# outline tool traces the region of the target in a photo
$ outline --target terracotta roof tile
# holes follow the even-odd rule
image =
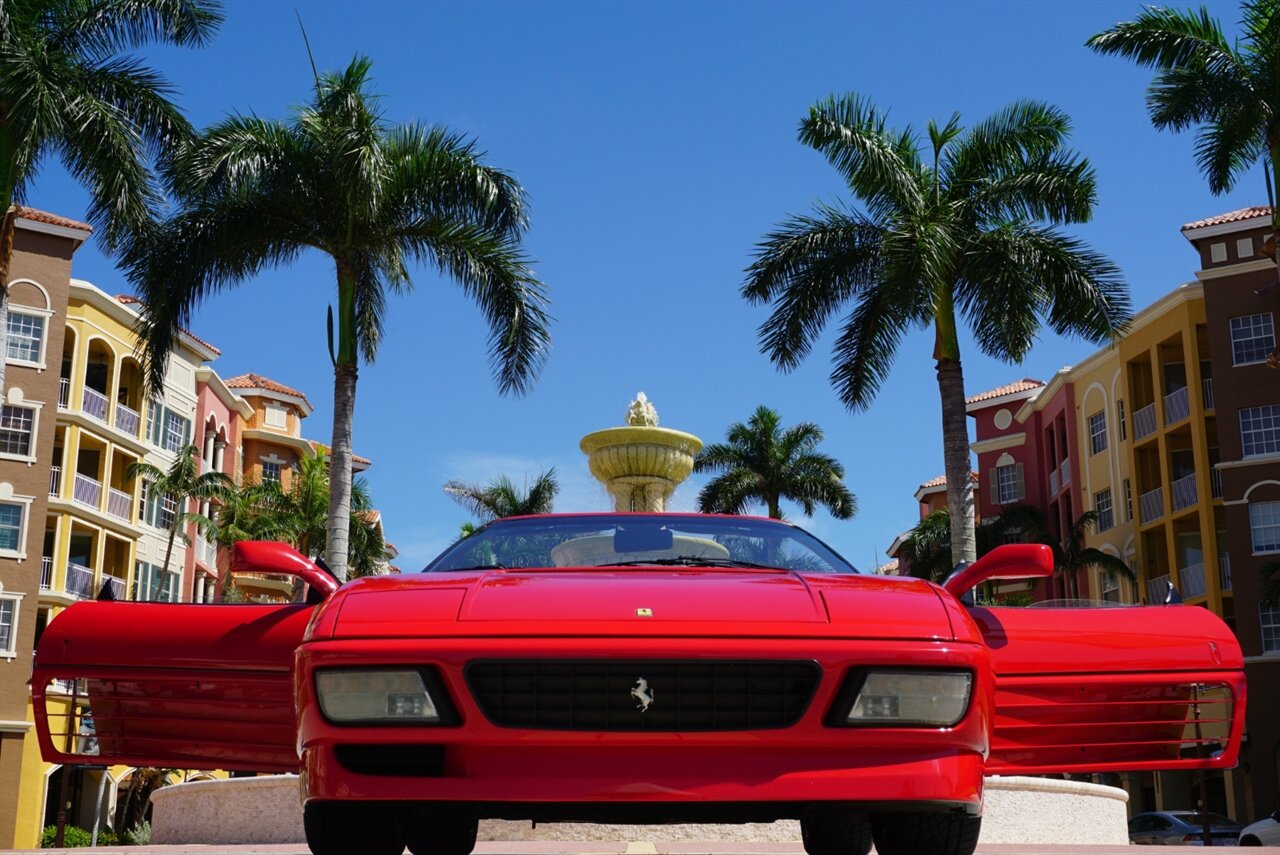
[[[947,481],[947,477],[943,474],[921,484],[919,489],[929,489],[946,486]],[[979,482],[979,473],[975,472],[971,472],[971,481],[975,484]]]
[[[971,404],[1033,389],[1044,386],[1045,382],[1031,378],[1024,378],[1024,379],[971,396],[966,398],[966,403]]]
[[[326,454],[330,453],[329,445],[313,440],[308,440],[313,449],[320,450]],[[352,452],[352,456],[353,462],[365,464],[367,466],[372,464],[372,461],[368,458]],[[369,511],[365,513],[377,514],[377,511]]]
[[[211,343],[195,335],[195,334],[184,328],[181,332],[199,344],[205,347],[211,351],[217,356],[221,356],[221,350]],[[124,305],[133,306],[142,306],[143,304],[139,297],[132,295],[119,294],[115,298],[118,302]]]
[[[227,388],[242,389],[260,389],[300,398],[310,406],[304,393],[261,375],[254,373],[246,373],[224,381]]]
[[[1271,206],[1253,206],[1225,213],[1208,218],[1188,223],[1181,227],[1183,232],[1200,228],[1237,222],[1256,218],[1267,217],[1271,216]]]
[[[24,206],[17,206],[17,217],[46,224],[83,231],[91,234],[93,230],[89,224],[36,209]]]

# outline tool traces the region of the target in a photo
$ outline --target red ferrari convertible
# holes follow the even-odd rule
[[[1245,692],[1241,651],[1228,627],[1204,608],[1186,606],[1041,608],[975,607],[971,592],[992,580],[1044,577],[1053,571],[1047,546],[1003,546],[939,586],[919,579],[861,575],[830,548],[794,525],[766,519],[668,514],[599,514],[512,518],[495,522],[450,547],[421,574],[358,579],[340,587],[318,566],[280,543],[238,543],[234,571],[293,575],[309,584],[311,603],[220,605],[96,602],[74,604],[50,623],[39,645],[32,683],[39,736],[46,761],[300,772],[307,840],[314,853],[462,855],[472,850],[479,818],[652,823],[798,820],[811,855],[865,855],[873,840],[880,855],[968,855],[978,841],[984,775],[1232,767],[1243,729]],[[81,736],[84,713],[92,712],[94,740]]]

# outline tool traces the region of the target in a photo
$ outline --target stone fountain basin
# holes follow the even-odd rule
[[[654,427],[627,426],[601,430],[585,436],[580,443],[581,450],[588,455],[590,471],[596,478],[605,482],[627,477],[660,478],[675,483],[682,481],[691,473],[694,457],[702,447],[702,440],[691,434],[666,428]]]

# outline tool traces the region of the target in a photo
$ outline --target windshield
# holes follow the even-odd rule
[[[456,543],[425,568],[424,573],[481,569],[635,566],[765,567],[816,573],[857,573],[856,569],[819,540],[790,524],[756,519],[691,515],[568,515],[495,521]]]

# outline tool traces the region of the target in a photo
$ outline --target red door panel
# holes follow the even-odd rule
[[[295,648],[300,644],[313,606],[213,605],[91,602],[72,605],[48,625],[37,649],[32,681],[36,728],[46,761],[201,769],[297,771],[292,672]]]
[[[990,648],[996,677],[995,718],[988,772],[998,774],[1123,771],[1193,768],[1229,768],[1235,765],[1244,723],[1245,690],[1242,653],[1230,629],[1204,608],[1184,606],[1060,609],[975,608],[970,611]]]

